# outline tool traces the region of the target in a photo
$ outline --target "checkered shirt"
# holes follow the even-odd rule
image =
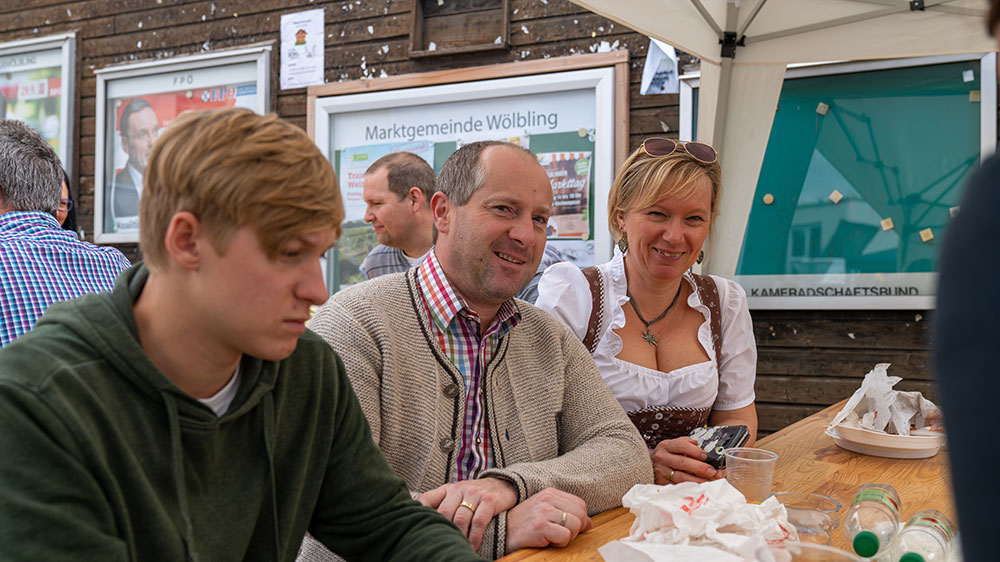
[[[487,427],[482,392],[484,370],[492,358],[503,336],[515,327],[521,317],[513,298],[502,304],[492,323],[480,338],[480,318],[452,288],[432,250],[417,271],[418,285],[432,325],[442,351],[462,374],[465,392],[465,416],[460,440],[457,451],[455,481],[469,480],[477,477],[480,471],[494,467],[493,452]]]
[[[0,215],[0,348],[32,328],[37,320],[51,303],[75,298],[86,293],[110,290],[118,273],[130,267],[129,260],[115,248],[101,247],[78,240],[75,233],[62,229],[55,218],[47,213],[14,211]]]

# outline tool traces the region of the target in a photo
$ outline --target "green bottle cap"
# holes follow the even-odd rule
[[[900,558],[899,562],[925,562],[923,557],[919,554],[912,552],[907,552]]]
[[[867,558],[875,555],[879,549],[879,539],[873,532],[865,530],[858,533],[853,540],[853,547],[856,553],[863,557]]]

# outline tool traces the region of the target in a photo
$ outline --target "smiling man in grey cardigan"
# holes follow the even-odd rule
[[[438,241],[424,263],[408,272],[385,276],[341,292],[322,307],[310,325],[340,352],[375,439],[391,464],[421,502],[435,508],[463,531],[483,556],[495,558],[523,547],[563,546],[590,526],[589,515],[620,505],[621,496],[636,483],[652,481],[650,461],[641,439],[600,377],[587,351],[563,325],[533,306],[513,298],[534,273],[544,251],[552,194],[548,177],[531,152],[511,144],[490,141],[467,144],[450,157],[442,169],[431,205]]]

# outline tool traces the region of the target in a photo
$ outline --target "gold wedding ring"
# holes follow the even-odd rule
[[[565,527],[567,520],[567,512],[563,511],[561,517],[560,521],[560,525]]]
[[[463,500],[459,506],[464,507],[468,509],[474,513],[476,510],[476,506],[468,502],[464,501]]]
[[[672,469],[667,479],[669,483],[674,483],[673,478],[675,471],[676,470]]]

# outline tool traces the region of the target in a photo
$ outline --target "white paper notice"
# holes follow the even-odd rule
[[[281,16],[281,54],[280,85],[281,89],[297,88],[324,83],[324,9],[316,9]]]
[[[640,95],[671,93],[678,93],[679,87],[676,52],[674,47],[656,39],[651,38],[641,80]]]

